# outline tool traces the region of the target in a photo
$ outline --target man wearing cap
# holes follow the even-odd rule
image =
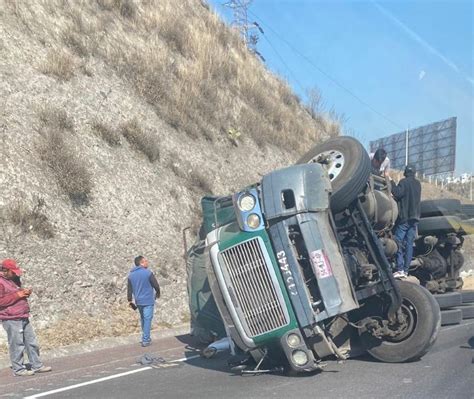
[[[413,253],[413,245],[416,235],[416,231],[420,216],[421,184],[415,177],[416,168],[412,165],[406,165],[404,173],[404,178],[396,185],[392,184],[392,194],[399,206],[399,216],[395,231],[395,240],[397,241],[398,249],[396,255],[397,270],[394,274],[394,278],[403,278],[407,277]]]
[[[39,373],[51,371],[51,367],[43,365],[39,356],[39,348],[34,331],[29,320],[29,307],[27,298],[31,295],[32,291],[31,289],[22,288],[19,277],[22,273],[15,260],[11,259],[6,259],[1,262],[0,273],[0,319],[8,337],[9,352],[12,365],[11,367],[15,376],[29,376]],[[32,369],[29,371],[23,363],[24,353],[25,349]]]

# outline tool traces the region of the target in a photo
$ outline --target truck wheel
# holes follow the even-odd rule
[[[418,227],[418,231],[419,235],[433,235],[442,234],[455,233],[459,232],[462,228],[461,221],[458,217],[454,216],[434,216],[432,217],[421,218]]]
[[[441,325],[444,326],[449,325],[460,324],[463,318],[463,314],[461,309],[451,309],[447,310],[443,310],[441,313]]]
[[[322,163],[326,168],[332,187],[332,192],[330,204],[332,212],[341,212],[350,205],[363,190],[367,183],[371,169],[369,156],[361,143],[352,137],[343,136],[333,138],[315,146],[309,151],[297,162],[297,164],[318,162]]]
[[[439,294],[435,294],[434,296],[439,305],[441,309],[444,309],[453,307],[461,305],[462,301],[462,297],[460,292],[449,292],[451,293]]]
[[[436,200],[424,200],[420,202],[420,213],[422,218],[426,217],[439,216],[455,215],[461,213],[461,202],[456,199],[438,199]]]
[[[377,338],[367,331],[361,330],[361,340],[368,353],[377,359],[384,362],[395,363],[406,362],[416,360],[422,357],[430,348],[436,340],[441,323],[441,317],[439,307],[433,296],[425,288],[415,284],[404,281],[397,281],[402,298],[402,305],[401,309],[403,314],[406,318],[406,325],[396,336],[386,336],[382,338]]]

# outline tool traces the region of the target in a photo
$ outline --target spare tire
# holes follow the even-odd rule
[[[342,211],[349,206],[365,188],[371,171],[370,159],[365,149],[360,142],[351,137],[345,136],[333,138],[315,146],[302,157],[298,160],[297,164],[318,162],[324,165],[332,186],[332,193],[330,200],[331,210],[336,213]]]
[[[456,233],[462,231],[462,226],[460,218],[455,216],[434,216],[420,219],[418,227],[418,235],[434,235],[441,234]]]
[[[420,206],[420,212],[422,218],[426,217],[439,216],[456,215],[461,213],[461,204],[459,200],[455,199],[438,199],[436,200],[427,200],[421,201]]]

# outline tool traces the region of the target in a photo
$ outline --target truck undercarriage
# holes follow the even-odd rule
[[[424,355],[435,341],[440,324],[439,306],[429,292],[418,284],[394,280],[389,260],[396,246],[389,232],[397,217],[397,209],[390,195],[390,183],[371,177],[368,156],[360,143],[351,138],[343,137],[330,140],[312,149],[294,166],[269,173],[260,182],[229,197],[212,198],[213,209],[204,213],[204,222],[208,225],[202,258],[206,264],[209,287],[227,334],[243,356],[253,359],[258,368],[285,365],[298,372],[312,371],[321,367],[321,361],[328,355],[343,359],[360,353],[360,346],[377,359],[387,362],[402,362],[417,359]],[[234,218],[229,217],[233,210]]]

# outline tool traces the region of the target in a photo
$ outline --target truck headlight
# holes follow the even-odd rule
[[[290,347],[294,348],[298,347],[301,343],[301,339],[299,335],[292,333],[287,336],[287,343]]]
[[[308,356],[305,351],[299,350],[297,350],[292,353],[292,362],[298,366],[304,366],[308,361]]]
[[[253,213],[247,216],[247,225],[252,228],[255,229],[259,227],[260,225],[260,219],[259,215]]]
[[[252,210],[255,206],[256,205],[256,201],[253,195],[249,194],[243,194],[239,199],[238,204],[241,211],[248,212]]]

